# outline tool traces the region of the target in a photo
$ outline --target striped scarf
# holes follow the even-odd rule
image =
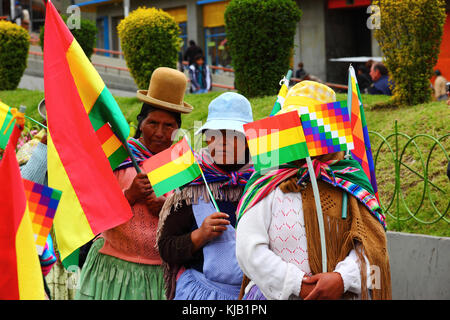
[[[370,212],[382,225],[386,229],[385,217],[374,194],[372,187],[360,164],[354,160],[334,160],[323,162],[316,159],[312,160],[315,177],[342,189],[348,192],[365,205]],[[309,172],[306,164],[300,168],[290,165],[285,165],[264,175],[257,173],[251,178],[238,205],[237,210],[238,222],[246,211],[257,203],[275,189],[282,182],[296,175],[298,178],[298,184],[305,182],[309,179]]]
[[[154,155],[137,139],[131,137],[128,141],[128,145],[138,165],[139,165],[144,161]],[[120,164],[115,170],[125,169],[126,168],[131,167],[134,165],[133,164],[130,157],[128,157],[125,161]]]
[[[208,149],[203,149],[198,153],[194,153],[194,155],[201,168],[208,183],[219,182],[223,182],[219,187],[230,186],[245,186],[251,176],[255,171],[252,165],[246,169],[241,171],[236,171],[228,172],[218,167],[207,150]],[[199,185],[204,184],[203,178],[204,177],[200,176],[189,184],[191,185]]]

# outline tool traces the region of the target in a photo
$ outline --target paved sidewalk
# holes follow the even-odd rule
[[[35,90],[44,91],[44,80],[42,77],[38,77],[25,74],[24,74],[19,84],[18,88],[31,90]],[[136,96],[136,92],[132,91],[127,91],[115,89],[111,89],[109,88],[110,91],[113,95],[121,97],[134,97]]]

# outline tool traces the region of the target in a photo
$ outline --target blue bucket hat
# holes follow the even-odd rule
[[[243,95],[232,92],[226,92],[216,98],[209,103],[207,122],[194,134],[196,135],[208,129],[219,130],[234,130],[245,134],[243,127],[244,124],[253,122],[252,108],[250,102]]]

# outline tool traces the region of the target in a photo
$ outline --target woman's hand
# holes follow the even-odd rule
[[[308,277],[303,278],[302,283],[302,291],[304,285],[316,285],[313,289],[303,300],[333,300],[340,299],[344,292],[344,286],[342,278],[340,274],[336,272],[328,272],[326,273],[321,273]]]
[[[151,195],[147,196],[145,202],[148,209],[151,214],[159,218],[159,214],[166,200],[166,197],[162,196],[157,198],[152,188],[152,192]]]
[[[125,190],[124,194],[130,204],[130,205],[134,205],[136,202],[141,201],[146,202],[147,198],[148,198],[154,193],[147,175],[144,173],[138,173],[134,179],[129,189]]]
[[[227,219],[230,215],[220,212],[216,212],[205,218],[205,219],[200,227],[191,233],[191,239],[194,245],[193,248],[193,252],[195,252],[202,247],[208,242],[213,239],[221,235],[227,228],[230,223]]]

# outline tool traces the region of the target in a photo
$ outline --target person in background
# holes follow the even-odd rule
[[[195,62],[195,57],[198,55],[203,55],[203,51],[200,47],[196,45],[195,41],[191,40],[189,42],[189,46],[186,50],[183,56],[184,61],[187,61],[189,64],[190,65]]]
[[[357,80],[360,90],[361,93],[368,93],[368,89],[372,83],[372,80],[369,74],[368,69],[363,65],[362,65],[357,68]]]
[[[24,8],[22,12],[22,17],[21,26],[27,30],[28,31],[29,31],[30,23],[30,14],[28,10],[28,9]]]
[[[211,89],[211,76],[209,68],[204,62],[204,57],[200,54],[194,58],[194,63],[189,66],[189,75],[191,82],[191,87],[190,91],[195,94],[206,93]]]
[[[308,73],[304,70],[304,66],[303,62],[301,62],[298,64],[298,68],[295,73],[295,78],[302,80],[307,74]]]
[[[14,12],[15,16],[12,18],[12,22],[13,22],[16,24],[21,26],[22,24],[23,15],[23,11],[22,6],[21,6],[19,1],[15,1],[15,5]]]
[[[390,86],[392,85],[389,80],[388,71],[386,67],[380,62],[378,62],[373,64],[370,71],[370,75],[372,79],[373,83],[368,89],[368,93],[374,95],[380,94],[392,96],[392,92]]]
[[[446,87],[447,79],[442,75],[440,70],[435,70],[436,80],[435,78],[434,87],[434,94],[437,101],[446,101],[448,97],[447,96],[447,92]]]

